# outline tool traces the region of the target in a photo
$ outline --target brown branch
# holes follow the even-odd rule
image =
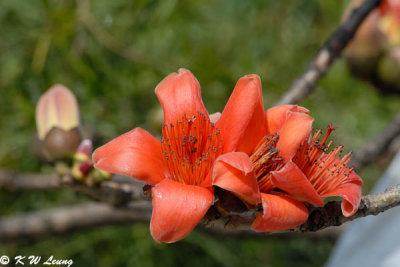
[[[73,187],[76,191],[85,193],[87,195],[96,200],[109,203],[115,206],[123,206],[128,205],[131,201],[144,199],[143,186],[146,185],[142,182],[129,178],[131,180],[128,182],[110,181],[102,181],[99,185],[91,186],[87,186],[82,184],[74,185]]]
[[[21,214],[0,219],[0,241],[8,241],[26,239],[35,239],[57,234],[64,234],[73,231],[81,230],[99,226],[115,224],[149,221],[151,214],[151,206],[150,201],[143,201],[132,202],[124,208],[118,208],[103,204],[93,203]],[[362,197],[359,210],[352,217],[343,217],[341,209],[341,202],[331,202],[320,208],[313,208],[310,212],[308,221],[304,224],[290,231],[297,232],[315,232],[327,227],[340,225],[352,220],[370,215],[376,215],[389,209],[400,205],[400,185],[389,188],[381,193]],[[251,211],[226,217],[217,216],[215,209],[211,208],[201,225],[207,228],[207,232],[237,236],[244,236],[239,231],[245,230],[248,231],[256,213],[255,211]],[[282,237],[287,237],[288,233],[284,233]],[[265,237],[265,234],[258,234]]]
[[[400,135],[400,113],[398,113],[390,124],[381,132],[368,142],[360,149],[354,152],[350,165],[354,167],[355,169],[359,169],[368,164],[372,162],[389,150],[390,146],[395,138]]]
[[[338,28],[330,37],[322,48],[321,48],[316,57],[310,64],[308,68],[301,77],[296,80],[288,92],[287,91],[276,105],[289,104],[294,104],[299,102],[313,91],[317,85],[319,81],[329,69],[332,64],[340,55],[342,51],[347,45],[353,37],[358,28],[371,11],[380,5],[383,0],[365,0],[363,4],[353,10],[351,14],[341,27]]]
[[[283,240],[290,240],[308,238],[306,239],[320,240],[322,239],[335,241],[340,235],[346,227],[346,225],[335,227],[326,228],[319,231],[313,232],[296,232],[292,231],[276,232],[257,232],[247,229],[238,230],[236,229],[229,229],[229,226],[222,224],[219,226],[215,226],[213,227],[200,225],[196,229],[208,234],[215,236],[230,237],[238,238],[243,239],[262,239],[269,238]]]
[[[352,217],[346,217],[342,215],[341,206],[341,202],[333,202],[327,203],[324,207],[312,209],[307,222],[294,231],[309,232],[314,232],[330,226],[336,226],[344,224],[344,223],[352,220],[370,215],[376,215],[387,210],[400,205],[400,185],[395,185],[397,186],[390,187],[383,192],[376,194],[362,197],[359,209]]]
[[[46,174],[24,173],[19,173],[8,170],[0,169],[0,189],[4,189],[8,191],[25,190],[44,190],[55,189],[60,188],[62,184],[60,178],[55,174]]]
[[[370,215],[376,215],[389,209],[400,205],[400,184],[387,189],[383,192],[376,194],[364,196],[361,198],[359,210],[352,217],[346,217],[342,215],[341,205],[341,201],[328,202],[324,207],[316,208],[312,208],[307,222],[300,226],[289,231],[300,232],[314,232],[330,226],[338,226],[352,220]],[[212,208],[204,221],[206,227],[228,230],[248,230],[256,216],[256,212],[250,211],[243,214],[237,214],[226,217],[220,217]]]
[[[0,189],[12,192],[18,190],[46,190],[67,188],[71,188],[78,192],[84,193],[96,200],[110,203],[115,206],[122,206],[134,200],[143,199],[143,187],[145,184],[132,178],[114,175],[112,181],[104,181],[98,184],[91,186],[75,181],[67,175],[65,177],[61,177],[56,174],[43,174],[23,173],[19,173],[7,170],[0,169]]]
[[[151,215],[151,205],[149,201],[134,202],[129,206],[123,209],[119,209],[102,203],[92,203],[59,208],[15,215],[0,220],[0,239],[2,242],[16,240],[29,240],[47,237],[52,235],[65,234],[73,231],[82,230],[105,225],[148,221]]]

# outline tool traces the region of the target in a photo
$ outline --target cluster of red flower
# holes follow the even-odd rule
[[[141,128],[137,128],[116,138],[95,151],[93,155],[95,167],[107,171],[133,177],[152,185],[153,212],[150,227],[153,238],[159,242],[175,242],[185,237],[200,221],[214,202],[215,198],[214,187],[218,187],[230,192],[239,198],[250,210],[262,205],[262,210],[252,224],[254,231],[272,231],[289,229],[304,223],[308,216],[307,206],[323,206],[325,197],[338,196],[343,197],[342,208],[344,216],[350,216],[355,213],[359,205],[362,181],[348,165],[350,158],[349,154],[341,157],[341,146],[328,150],[332,143],[326,141],[333,128],[328,125],[328,131],[322,139],[320,129],[311,137],[313,119],[307,109],[294,105],[277,106],[264,111],[260,78],[256,75],[248,75],[240,79],[222,113],[209,116],[201,98],[200,85],[190,71],[181,68],[178,73],[171,74],[160,83],[155,90],[164,111],[163,139],[159,141]]]

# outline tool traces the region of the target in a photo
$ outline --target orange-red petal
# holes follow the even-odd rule
[[[279,188],[287,192],[288,194],[310,203],[317,206],[322,206],[324,205],[323,201],[317,192],[302,171],[298,168],[296,164],[291,161],[286,163],[284,167],[278,171],[273,171],[272,174],[271,181],[274,186]]]
[[[282,105],[274,107],[273,107],[265,111],[265,119],[267,131],[268,134],[273,134],[278,132],[282,127],[286,121],[289,115],[290,115],[289,112],[298,112],[302,113],[309,114],[309,111],[305,108],[300,106],[294,105]]]
[[[279,140],[277,144],[277,148],[280,152],[280,154],[287,162],[291,160],[295,154],[300,144],[304,142],[305,139],[309,137],[312,129],[313,118],[306,113],[298,112],[288,112],[288,116],[286,121],[283,125],[279,132]]]
[[[180,120],[184,114],[189,117],[197,115],[197,112],[201,112],[208,117],[208,113],[202,101],[200,87],[199,83],[192,73],[188,70],[179,68],[178,73],[173,73],[169,75],[160,82],[156,88],[155,92],[162,106],[164,113],[164,123],[175,123]]]
[[[188,235],[204,216],[209,208],[212,204],[214,199],[213,189],[190,185],[182,184],[169,179],[165,179],[152,188],[153,210],[150,226],[151,233],[154,239],[158,242],[175,242],[183,238]]]
[[[213,168],[213,185],[215,185],[232,192],[248,204],[254,205],[260,202],[260,195],[256,177],[253,171],[253,165],[246,153],[240,152],[231,152],[219,156],[216,161]]]
[[[221,130],[222,138],[224,141],[224,151],[227,152],[238,151],[250,154],[259,141],[266,133],[265,125],[261,124],[260,122],[264,121],[264,115],[262,95],[262,90],[260,78],[256,75],[248,75],[239,79],[230,98],[225,107],[219,120],[217,121],[216,126]]]
[[[304,204],[297,200],[287,195],[283,194],[269,194],[261,193],[261,197],[263,209],[263,213],[258,213],[257,217],[253,223],[251,228],[257,231],[277,231],[290,229],[297,226],[303,224],[307,220],[308,216],[308,211]]]
[[[116,138],[99,148],[94,152],[92,157],[96,168],[110,172],[130,176],[136,178],[150,184],[155,184],[165,178],[165,169],[162,155],[160,142],[150,134],[141,128],[135,128],[135,129]]]
[[[358,209],[360,203],[361,193],[361,189],[362,181],[353,171],[350,175],[350,178],[355,182],[350,182],[339,185],[337,188],[322,195],[322,197],[338,196],[343,198],[341,206],[343,215],[347,217],[352,216]]]

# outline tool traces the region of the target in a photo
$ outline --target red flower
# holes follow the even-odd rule
[[[285,225],[289,228],[299,225],[307,219],[308,213],[303,204],[298,200],[318,206],[324,206],[323,198],[330,196],[339,196],[343,198],[342,207],[344,216],[350,216],[356,212],[360,201],[362,180],[347,165],[349,161],[349,154],[340,160],[339,153],[342,147],[338,147],[327,154],[327,151],[331,143],[324,145],[333,128],[328,128],[328,132],[319,144],[321,131],[317,131],[313,138],[309,141],[313,119],[308,115],[309,111],[301,107],[288,105],[269,109],[266,113],[267,128],[269,133],[276,133],[275,135],[267,137],[261,142],[255,155],[262,155],[267,156],[268,160],[252,160],[259,169],[266,164],[274,163],[269,173],[257,175],[260,186],[260,191],[273,193],[273,197],[263,194],[262,200],[264,215],[259,214],[251,227],[258,231],[269,231],[285,229]],[[276,194],[287,203],[283,206],[291,212],[289,213],[280,212],[273,208],[280,206],[271,204]],[[283,190],[286,194],[270,191],[276,188]],[[268,148],[271,143],[276,142],[276,150]],[[260,147],[266,149],[260,151]]]
[[[330,144],[324,145],[333,128],[329,128],[328,133],[319,144],[320,130],[316,133],[309,143],[309,139],[312,127],[313,118],[308,115],[309,111],[302,107],[290,105],[284,105],[269,109],[265,113],[265,118],[261,120],[260,127],[264,129],[263,134],[248,132],[253,142],[245,145],[239,145],[248,156],[246,161],[254,166],[252,172],[256,176],[261,194],[261,200],[263,208],[263,213],[259,213],[252,226],[255,231],[272,231],[289,229],[304,223],[308,217],[308,211],[302,202],[306,202],[318,206],[323,206],[323,198],[330,196],[339,196],[343,198],[342,207],[344,216],[351,216],[358,208],[361,192],[362,181],[347,165],[349,161],[349,154],[340,160],[339,156],[340,146],[327,153]],[[238,176],[233,169],[223,174],[227,176]],[[215,170],[221,168],[217,162]]]
[[[248,138],[246,143],[242,143],[238,146],[238,150],[244,152],[243,162],[252,167],[246,175],[254,175],[257,179],[261,194],[260,195],[263,208],[263,214],[259,214],[252,227],[254,230],[263,231],[271,231],[289,229],[302,223],[308,218],[308,212],[306,208],[300,201],[280,192],[271,191],[276,187],[271,182],[272,172],[280,169],[293,155],[302,141],[309,136],[313,119],[306,114],[307,110],[297,106],[281,106],[267,110],[264,114],[264,112],[262,104],[256,107],[255,113],[259,114],[253,123],[258,125],[257,131],[247,131]],[[217,162],[214,171],[217,175],[219,170],[226,176],[230,176],[233,178],[239,176],[244,176],[244,174],[233,169],[226,169]],[[262,102],[262,97],[260,93],[258,102]],[[246,199],[241,198],[246,202]],[[250,203],[245,203],[249,206]]]
[[[328,150],[332,143],[331,140],[327,145],[326,142],[330,134],[335,129],[328,125],[328,131],[320,142],[321,132],[319,129],[310,140],[306,139],[299,147],[292,160],[287,163],[283,168],[273,173],[271,181],[275,186],[304,201],[317,206],[324,206],[323,198],[334,196],[338,196],[343,198],[342,205],[342,211],[343,215],[348,217],[354,214],[357,210],[359,205],[361,194],[361,187],[363,183],[361,179],[348,165],[351,158],[350,153],[347,154],[340,159],[342,146],[339,146],[328,152]]]
[[[246,154],[234,151],[242,145],[254,143],[253,136],[260,136],[258,128],[263,128],[254,123],[263,118],[262,106],[261,87],[258,76],[252,75],[245,76],[238,81],[233,93],[217,123],[213,124],[201,99],[199,83],[189,70],[181,69],[176,73],[172,73],[167,77],[156,87],[155,92],[164,110],[164,118],[163,137],[161,142],[142,129],[137,128],[116,138],[95,151],[93,155],[95,167],[107,171],[133,177],[155,186],[152,188],[153,212],[150,227],[153,238],[159,242],[174,242],[183,238],[197,225],[214,201],[213,184],[220,187],[233,192],[254,205],[259,202],[259,192],[255,176]],[[232,169],[241,174],[236,177],[226,176],[221,168]]]

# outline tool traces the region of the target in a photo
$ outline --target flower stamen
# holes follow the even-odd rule
[[[184,184],[195,185],[201,184],[206,178],[215,160],[222,152],[222,140],[220,136],[220,130],[212,123],[207,116],[200,112],[195,116],[189,117],[185,115],[175,123],[165,124],[162,130],[163,138],[161,142],[164,159],[170,175],[168,178]]]
[[[343,148],[342,146],[338,146],[329,152],[327,152],[333,141],[330,141],[326,146],[325,144],[332,131],[337,128],[330,125],[329,124],[328,129],[320,143],[321,134],[321,130],[317,130],[313,136],[310,142],[305,141],[299,148],[294,156],[293,161],[299,167],[318,193],[322,195],[327,192],[336,188],[341,184],[347,181],[350,175],[353,171],[353,168],[347,167],[351,159],[351,153],[346,154],[341,160],[340,158]]]
[[[259,142],[250,158],[253,164],[254,169],[257,179],[260,191],[266,193],[272,190],[273,186],[271,182],[271,172],[279,170],[283,167],[285,162],[283,158],[279,154],[279,150],[275,148],[279,138],[279,134],[274,134],[272,135],[267,135]]]

